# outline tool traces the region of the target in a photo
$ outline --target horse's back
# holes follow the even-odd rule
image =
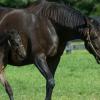
[[[7,13],[13,10],[13,8],[4,7],[0,7],[0,19]]]
[[[8,31],[12,29],[14,29],[20,32],[20,31],[24,30],[25,33],[26,30],[24,29],[28,29],[25,27],[27,27],[29,23],[28,20],[29,19],[30,19],[26,12],[23,10],[13,10],[9,12],[4,15],[3,16],[0,21],[0,31],[3,30],[7,29],[6,30]]]

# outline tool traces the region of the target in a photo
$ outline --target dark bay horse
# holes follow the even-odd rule
[[[7,92],[12,90],[11,89],[10,87],[9,89],[10,86],[8,82],[4,77],[4,68],[5,68],[8,61],[8,53],[11,49],[13,52],[13,54],[16,54],[12,56],[17,58],[15,59],[14,57],[13,59],[21,61],[25,58],[26,54],[26,52],[20,36],[16,30],[11,30],[9,31],[10,33],[7,32],[6,34],[6,32],[0,33],[0,81],[5,88],[5,89]],[[9,56],[11,56],[10,54]]]
[[[25,57],[24,61],[14,60],[11,55],[12,55],[13,51],[11,50],[9,51],[8,56],[8,62],[3,62],[6,64],[8,64],[20,66],[28,64],[30,64],[34,63],[37,67],[39,70],[47,80],[48,85],[52,86],[53,83],[54,85],[53,77],[51,73],[47,64],[46,58],[47,56],[49,57],[54,56],[57,51],[58,42],[58,38],[54,29],[50,21],[44,18],[42,21],[40,17],[37,17],[31,13],[26,12],[28,11],[22,10],[12,10],[3,17],[0,23],[0,33],[5,32],[9,33],[9,31],[13,29],[17,31],[21,36],[23,43],[26,48],[27,54],[26,59]],[[14,100],[13,97],[13,93],[11,87],[8,85],[4,85],[7,92],[9,96],[10,100]],[[0,76],[1,76],[0,78],[2,83],[5,84],[5,83],[8,84],[8,83],[3,76],[3,74],[1,71]],[[42,32],[44,33],[41,33]]]
[[[83,39],[85,43],[88,50],[94,55],[98,62],[99,62],[100,56],[99,57],[100,53],[100,31],[98,22],[87,17],[83,15],[78,11],[68,6],[61,5],[61,4],[45,2],[45,3],[33,6],[35,5],[33,4],[24,10],[16,10],[9,12],[9,14],[5,16],[4,20],[0,27],[2,27],[2,25],[5,25],[5,21],[8,21],[9,25],[7,29],[11,29],[14,28],[24,37],[26,41],[24,44],[26,48],[27,54],[26,58],[22,62],[16,61],[18,62],[14,62],[10,55],[9,57],[8,62],[8,64],[15,65],[20,65],[18,66],[29,64],[33,64],[33,62],[45,78],[46,80],[46,100],[51,100],[51,97],[53,89],[55,84],[54,79],[54,75],[58,64],[60,60],[62,54],[66,45],[66,42],[74,39],[79,38]],[[8,91],[7,92],[11,100],[15,100],[13,98],[13,94],[11,90],[11,89]],[[16,28],[16,25],[21,27],[22,31],[21,32],[19,28]],[[8,53],[9,55],[14,51],[11,51]],[[7,20],[9,19],[10,21]],[[24,24],[24,29],[23,27]]]
[[[32,4],[26,9],[32,13],[38,15],[36,16],[41,16],[42,20],[45,17],[49,19],[52,23],[56,31],[59,41],[58,47],[57,49],[57,53],[52,57],[47,57],[47,63],[49,67],[49,69],[53,76],[54,76],[57,66],[60,60],[62,54],[66,45],[66,43],[67,41],[79,38],[83,40],[88,51],[92,54],[93,54],[99,64],[100,56],[100,25],[97,21],[90,18],[84,15],[78,11],[71,7],[66,5],[67,6],[59,4],[52,2],[45,2],[43,6],[43,4],[37,4],[39,5],[33,4]],[[52,84],[51,88],[47,83],[46,90],[46,100],[51,100],[51,96],[53,88],[52,86],[55,86]]]

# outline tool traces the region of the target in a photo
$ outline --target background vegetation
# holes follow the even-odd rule
[[[52,1],[64,3],[66,4],[66,3],[78,9],[84,13],[85,14],[94,16],[95,15],[100,15],[100,0],[46,0],[48,1]],[[4,6],[17,7],[22,7],[26,5],[31,2],[38,1],[36,0],[0,0],[0,4]]]

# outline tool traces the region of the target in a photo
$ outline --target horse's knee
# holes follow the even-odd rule
[[[48,82],[49,86],[52,88],[54,88],[55,84],[55,80],[52,78],[53,79],[49,79]]]

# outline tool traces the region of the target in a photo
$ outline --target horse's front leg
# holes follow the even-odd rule
[[[35,63],[37,67],[44,77],[45,77],[47,85],[46,86],[46,96],[45,100],[51,100],[52,92],[55,85],[55,82],[53,76],[50,71],[46,61],[46,56],[43,54],[37,54],[35,57]]]
[[[10,99],[10,100],[14,100],[13,95],[13,93],[11,87],[8,82],[5,78],[4,73],[4,69],[3,65],[0,65],[0,81],[4,87]]]

